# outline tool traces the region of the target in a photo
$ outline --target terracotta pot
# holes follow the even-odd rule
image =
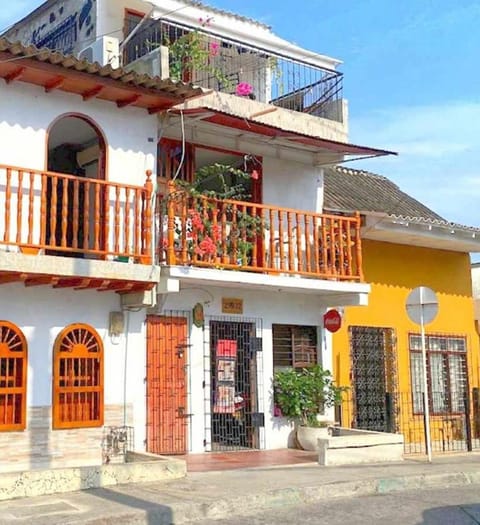
[[[312,451],[318,450],[318,444],[317,440],[321,438],[326,438],[330,437],[329,428],[327,427],[315,427],[299,426],[297,429],[297,440],[299,444],[303,450]]]

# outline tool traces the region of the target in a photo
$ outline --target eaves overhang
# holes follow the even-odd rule
[[[472,252],[480,252],[480,229],[460,225],[443,221],[437,221],[418,218],[403,217],[371,212],[361,212],[365,219],[361,231],[362,238],[394,243],[467,253]]]
[[[371,290],[370,284],[364,283],[287,276],[258,274],[252,272],[234,271],[186,266],[162,266],[159,287],[160,293],[178,292],[184,286],[213,286],[232,289],[237,289],[261,292],[269,292],[285,294],[300,294],[321,296],[325,306],[344,306],[353,305],[364,306],[368,304],[368,296]]]
[[[103,66],[46,49],[39,49],[34,46],[25,46],[19,43],[13,43],[5,38],[0,38],[0,77],[8,84],[16,82],[24,82],[41,87],[48,93],[58,91],[81,96],[84,101],[96,99],[114,102],[119,108],[134,107],[145,109],[151,114],[157,113],[189,99],[205,95],[203,90],[190,84],[139,74],[119,68],[113,68],[109,65]]]
[[[339,155],[360,157],[364,156],[373,157],[391,155],[396,155],[396,152],[322,138],[302,133],[283,130],[279,127],[257,121],[251,118],[245,118],[207,107],[197,107],[199,108],[183,109],[172,108],[169,112],[175,115],[183,115],[184,117],[236,130],[241,133],[252,135],[266,139],[272,144],[285,145],[295,148],[304,149],[316,153],[333,153]]]

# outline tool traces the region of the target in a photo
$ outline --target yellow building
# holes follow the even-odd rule
[[[338,415],[342,425],[373,430],[404,433],[407,452],[422,452],[424,439],[422,361],[420,328],[409,319],[405,307],[408,294],[417,286],[428,286],[436,292],[439,303],[438,315],[426,328],[427,366],[431,420],[431,435],[434,451],[462,449],[479,444],[480,431],[478,390],[479,384],[479,342],[474,319],[469,252],[480,251],[480,231],[448,222],[401,190],[386,178],[366,172],[342,168],[331,169],[325,172],[325,210],[337,213],[359,210],[363,218],[363,242],[362,247],[365,281],[372,285],[368,306],[345,307],[341,328],[333,337],[333,370],[337,384],[351,387]]]

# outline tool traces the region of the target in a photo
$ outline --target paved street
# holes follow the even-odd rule
[[[338,499],[329,503],[319,503],[307,506],[285,508],[257,514],[253,517],[247,517],[219,520],[212,523],[212,520],[197,522],[197,525],[205,525],[215,523],[227,525],[268,525],[273,524],[296,525],[320,524],[337,525],[471,525],[480,524],[480,485],[465,487],[400,493],[381,496],[374,496],[346,499]]]

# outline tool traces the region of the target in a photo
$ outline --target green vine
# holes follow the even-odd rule
[[[202,259],[212,261],[218,258],[223,259],[227,258],[235,264],[243,266],[248,265],[256,237],[267,229],[265,222],[260,216],[253,216],[247,211],[236,206],[232,201],[247,201],[250,197],[245,188],[243,182],[252,178],[250,174],[230,166],[217,163],[200,168],[195,174],[194,182],[179,180],[176,184],[179,191],[187,194],[189,198],[189,241],[188,249],[189,253]],[[177,227],[176,235],[180,238],[182,225]],[[221,226],[223,220],[223,228],[228,229],[228,236],[224,230],[222,237]],[[217,201],[229,201],[218,206]],[[217,185],[216,189],[210,189],[212,184]],[[230,183],[232,178],[236,184]],[[176,197],[175,192],[171,198]]]

